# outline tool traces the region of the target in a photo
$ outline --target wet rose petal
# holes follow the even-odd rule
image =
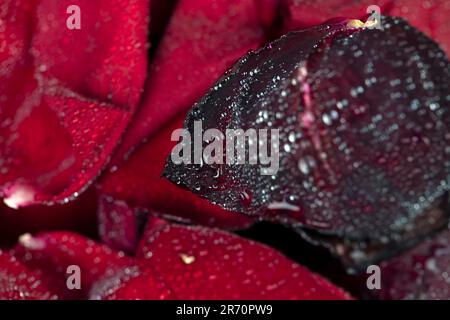
[[[45,283],[38,273],[35,273],[31,271],[14,257],[0,250],[0,300],[43,300],[56,299],[57,295],[48,289]]]
[[[218,230],[193,226],[185,226],[173,224],[160,224],[156,223],[148,226],[143,239],[137,252],[137,256],[146,259],[171,288],[178,299],[350,299],[348,295],[324,279],[290,260],[269,247]]]
[[[439,43],[448,56],[450,52],[450,26],[446,21],[450,13],[450,4],[445,0],[381,0],[376,2],[368,0],[349,1],[341,0],[319,0],[315,1],[301,0],[281,0],[284,14],[284,26],[285,30],[294,30],[308,28],[322,23],[333,18],[338,17],[356,18],[360,19],[367,15],[367,8],[371,5],[377,5],[381,10],[381,14],[402,17],[406,19],[415,27],[425,33]]]
[[[14,208],[40,203],[64,202],[76,197],[99,173],[111,154],[129,121],[138,101],[146,74],[147,48],[148,0],[95,2],[85,0],[69,1],[43,1],[37,2],[8,0],[4,3],[0,18],[5,29],[0,36],[5,45],[0,48],[0,94],[4,107],[0,111],[1,124],[0,131],[0,194],[8,206]],[[66,8],[70,5],[79,5],[83,16],[81,30],[69,30],[66,26]]]
[[[120,163],[130,150],[144,139],[153,134],[174,117],[190,108],[207,90],[212,83],[230,66],[239,58],[249,50],[259,47],[265,40],[264,30],[273,18],[267,12],[276,12],[269,9],[274,7],[276,2],[272,0],[259,1],[249,0],[218,0],[212,5],[208,2],[199,1],[179,0],[169,22],[150,68],[142,104],[135,117],[132,125],[126,134],[122,144],[114,158],[113,163]]]
[[[60,298],[67,299],[161,299],[171,296],[169,290],[154,276],[152,271],[135,259],[127,256],[123,252],[115,251],[104,245],[99,244],[82,236],[67,232],[52,232],[50,233],[42,233],[35,236],[27,234],[22,236],[14,251],[15,256],[33,271],[42,273],[57,291]],[[67,279],[71,274],[66,273],[69,266],[78,266],[80,271],[81,290],[70,290],[67,286]]]
[[[381,245],[432,232],[437,226],[437,220],[424,218],[425,209],[437,203],[449,187],[450,168],[448,143],[450,136],[447,129],[450,125],[449,96],[450,73],[449,64],[444,52],[431,40],[399,18],[383,18],[384,30],[354,29],[341,24],[324,25],[301,32],[292,33],[256,52],[248,55],[233,67],[188,114],[185,125],[193,137],[194,122],[200,120],[204,129],[217,128],[223,132],[228,128],[255,129],[280,129],[280,169],[273,175],[264,175],[266,165],[221,165],[178,165],[169,160],[164,174],[172,181],[227,209],[275,220],[297,227],[301,226],[318,231],[324,236],[339,236],[366,245],[365,241],[377,243]],[[355,260],[363,260],[365,252],[359,251],[354,254]],[[423,226],[418,222],[423,217]]]
[[[138,101],[146,75],[147,62],[146,39],[148,33],[149,11],[149,0],[134,0],[130,1],[118,0],[111,1],[67,0],[58,1],[48,0],[41,0],[36,9],[37,20],[32,39],[32,53],[37,67],[46,69],[46,76],[57,79],[70,89],[81,94],[86,97],[111,103],[126,110],[135,106]],[[66,22],[68,15],[65,10],[71,5],[79,5],[82,16],[81,30],[72,31],[67,29]]]
[[[176,142],[171,142],[171,135],[174,130],[182,127],[182,118],[179,117],[148,142],[133,153],[127,161],[121,165],[119,169],[102,177],[99,184],[99,193],[105,197],[112,198],[116,201],[124,202],[132,208],[146,209],[154,213],[159,214],[186,222],[190,222],[230,229],[245,228],[251,224],[253,220],[234,212],[228,211],[216,206],[188,191],[177,187],[161,176],[166,159]],[[100,223],[105,220],[104,231],[113,230],[123,230],[124,226],[121,221],[125,218],[126,213],[119,213],[105,205],[102,209]],[[113,215],[118,216],[113,219]]]
[[[137,258],[132,258],[73,233],[61,232],[44,233],[33,236],[28,234],[21,237],[20,242],[13,252],[19,261],[35,272],[40,274],[58,293],[59,298],[68,299],[90,298],[95,299],[248,299],[350,299],[350,296],[324,279],[289,260],[272,249],[224,232],[196,227],[186,227],[173,225],[157,219],[148,224],[145,239],[141,242]],[[81,273],[81,290],[68,290],[66,284],[67,266],[79,266]]]

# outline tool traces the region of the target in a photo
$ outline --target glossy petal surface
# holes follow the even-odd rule
[[[12,256],[7,253],[0,250],[0,300],[48,300],[57,298],[56,294],[52,293],[46,286],[39,274],[34,273]]]
[[[265,175],[268,165],[256,164],[230,165],[174,164],[170,158],[164,174],[173,182],[185,187],[227,209],[283,222],[296,227],[301,226],[329,235],[384,243],[410,237],[434,229],[432,218],[419,228],[414,226],[427,209],[440,199],[449,188],[450,168],[449,154],[450,124],[449,99],[450,69],[445,53],[431,40],[399,18],[384,18],[384,30],[349,29],[343,24],[326,25],[290,34],[254,53],[249,54],[233,67],[188,114],[185,125],[193,138],[195,121],[202,121],[203,130],[217,128],[223,132],[227,129],[279,129],[279,169],[275,174]],[[190,157],[196,159],[192,147]]]
[[[3,44],[0,48],[0,95],[2,99],[0,135],[0,194],[8,206],[16,208],[32,204],[61,202],[68,201],[78,195],[99,173],[109,158],[128,123],[137,104],[146,74],[147,52],[148,0],[122,1],[89,1],[85,0],[69,1],[8,1],[2,4],[1,18],[3,29],[0,39]],[[65,22],[70,15],[65,12],[69,5],[78,5],[83,15],[81,29],[70,30]]]
[[[148,226],[137,255],[151,263],[155,271],[164,278],[166,283],[170,285],[175,295],[180,299],[349,299],[348,295],[322,278],[303,267],[293,262],[271,248],[238,237],[232,234],[213,229],[169,224],[157,224]]]

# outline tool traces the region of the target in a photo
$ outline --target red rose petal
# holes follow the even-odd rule
[[[348,295],[324,279],[293,262],[274,250],[263,245],[218,230],[199,227],[190,227],[172,224],[157,224],[148,226],[143,240],[136,256],[146,259],[171,288],[178,299],[350,299]]]
[[[147,63],[146,40],[147,42],[149,4],[149,0],[133,0],[129,1],[119,0],[110,1],[66,0],[59,1],[47,0],[42,0],[36,9],[37,22],[33,35],[32,48],[37,67],[45,66],[48,77],[55,77],[70,89],[87,97],[109,102],[127,109],[137,104],[146,75]],[[81,12],[81,30],[70,30],[66,29],[67,8],[72,5],[79,5]]]
[[[180,0],[177,4],[150,69],[149,78],[147,83],[142,105],[135,117],[133,124],[125,136],[122,144],[114,159],[121,163],[123,157],[128,151],[145,138],[154,133],[176,115],[186,110],[202,96],[213,82],[230,66],[241,56],[249,50],[259,47],[264,40],[264,32],[263,27],[267,25],[267,8],[274,5],[275,1],[233,0],[217,0],[212,6],[209,2]]]
[[[317,0],[313,1],[301,0],[281,0],[284,14],[284,26],[285,30],[293,30],[307,28],[320,24],[335,17],[343,17],[359,19],[367,15],[367,8],[371,5],[376,5],[380,7],[382,14],[402,17],[408,20],[410,24],[422,31],[439,43],[448,56],[450,52],[450,25],[447,21],[450,11],[450,4],[444,0],[435,0],[431,1],[421,0],[384,0],[375,2],[368,0],[349,1],[341,0]]]
[[[154,276],[151,270],[135,259],[125,256],[123,252],[114,251],[105,245],[101,245],[76,234],[64,232],[41,233],[36,236],[26,235],[22,236],[19,244],[13,253],[31,269],[41,272],[47,277],[54,287],[58,288],[60,297],[67,299],[78,299],[82,298],[99,299],[160,299],[169,297],[171,292]],[[67,268],[72,265],[80,267],[81,285],[81,290],[69,290],[66,284]]]
[[[38,274],[32,272],[23,265],[12,256],[0,250],[0,300],[35,300],[54,299],[58,297],[48,289]]]
[[[170,136],[174,130],[182,127],[182,118],[179,117],[153,138],[134,152],[126,162],[122,164],[119,170],[102,177],[99,186],[100,193],[106,196],[111,197],[117,201],[124,201],[132,207],[139,207],[146,208],[153,212],[181,219],[186,222],[193,222],[205,225],[231,229],[248,227],[252,223],[251,219],[239,214],[225,210],[190,192],[177,187],[161,176],[165,162],[176,142],[171,142]],[[100,216],[108,220],[113,221],[118,219],[108,219],[114,212],[108,212],[109,207],[103,206]],[[123,230],[123,225],[117,222],[111,224],[107,222],[104,228],[113,230],[115,225]],[[100,222],[105,220],[100,218]],[[119,220],[125,219],[118,217]]]
[[[139,97],[146,73],[146,49],[148,0],[120,1],[99,3],[85,0],[72,1],[43,1],[36,5],[27,1],[7,1],[0,15],[5,29],[0,38],[5,45],[0,48],[0,95],[2,99],[0,138],[0,194],[8,206],[15,208],[36,203],[48,203],[67,201],[76,196],[99,172],[109,157],[128,123]],[[75,4],[81,7],[82,25],[80,30],[69,30],[66,26],[66,7]]]
[[[123,299],[250,299],[350,299],[348,295],[325,280],[291,261],[275,251],[262,245],[222,232],[211,229],[176,226],[157,220],[149,224],[146,234],[147,238],[141,243],[138,259],[129,257],[75,234],[63,232],[43,233],[36,236],[23,235],[13,254],[30,269],[40,274],[58,293],[60,298]],[[77,265],[81,271],[81,290],[68,290],[66,284],[67,266]]]

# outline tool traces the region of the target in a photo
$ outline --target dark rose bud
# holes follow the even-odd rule
[[[173,182],[191,190],[226,209],[280,222],[294,227],[310,239],[320,240],[352,263],[361,264],[379,257],[388,244],[389,252],[397,251],[400,242],[405,245],[443,225],[447,218],[440,206],[444,194],[449,190],[450,160],[449,61],[438,45],[400,18],[382,17],[382,30],[361,26],[353,21],[319,26],[308,30],[290,33],[256,52],[252,52],[236,63],[194,107],[186,118],[185,126],[194,137],[194,124],[201,120],[203,130],[216,128],[225,134],[227,129],[279,130],[279,143],[270,145],[279,149],[279,166],[270,174],[263,174],[269,165],[258,158],[256,164],[251,164],[248,157],[253,151],[246,140],[247,160],[244,164],[175,164],[170,158],[164,174]],[[203,141],[204,151],[208,143]],[[195,157],[193,147],[190,156]]]

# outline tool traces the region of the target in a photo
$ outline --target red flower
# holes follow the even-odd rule
[[[227,210],[173,184],[161,175],[172,146],[171,133],[182,126],[187,112],[239,58],[291,30],[309,28],[330,20],[339,21],[365,17],[371,1],[235,0],[195,1],[191,0],[60,0],[3,0],[0,10],[0,199],[0,246],[5,249],[0,252],[0,299],[349,299],[348,294],[273,249],[210,227],[232,230],[247,228],[256,221],[235,211],[253,212],[251,206],[245,210],[219,201]],[[450,8],[445,1],[416,1],[396,0],[378,2],[383,14],[402,16],[437,42],[448,55],[450,34],[447,18]],[[448,298],[448,291],[442,290],[436,278],[426,274],[427,288],[417,286],[403,287],[391,276],[385,284],[387,288],[378,298],[430,297]],[[400,268],[411,270],[409,279],[417,279],[409,252],[389,261],[389,274],[396,275]],[[82,290],[68,290],[66,270],[71,264],[81,267]],[[371,224],[374,214],[365,220],[352,219],[352,230],[344,229],[347,222],[337,223],[331,227],[353,236]],[[436,256],[435,243],[444,251],[449,242],[435,238],[411,250],[427,256]],[[284,212],[270,210],[259,217],[286,222],[287,218],[304,223],[305,211],[293,216]],[[71,30],[66,24],[71,4],[81,9],[81,28]],[[436,154],[424,153],[422,167],[426,166],[434,182],[439,174],[433,171]],[[322,210],[311,219],[317,224],[328,211]],[[435,261],[440,272],[446,261],[439,256]],[[14,250],[7,249],[24,233]],[[251,203],[251,199],[239,199],[240,203]],[[428,228],[422,227],[423,234],[432,233]],[[379,241],[379,232],[369,235]],[[270,196],[275,196],[279,190],[271,190]],[[361,75],[357,73],[355,81],[361,81]],[[417,155],[426,149],[416,148]],[[381,223],[375,230],[385,229]],[[404,189],[415,190],[413,185]],[[315,71],[325,67],[317,65]]]

